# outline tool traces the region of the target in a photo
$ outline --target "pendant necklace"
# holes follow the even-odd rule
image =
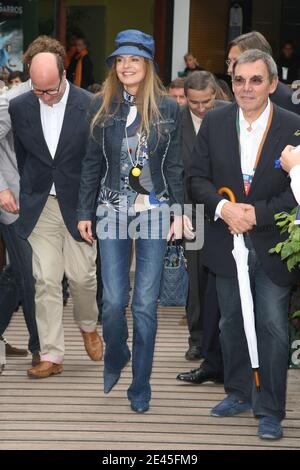
[[[138,139],[136,154],[137,155],[136,160],[134,163],[131,153],[133,153],[129,147],[127,131],[126,126],[125,128],[125,134],[127,149],[128,155],[130,159],[131,165],[132,163],[132,168],[129,172],[135,177],[139,177],[141,173],[141,168],[143,167],[139,164],[140,146],[140,142],[141,134],[137,133]]]

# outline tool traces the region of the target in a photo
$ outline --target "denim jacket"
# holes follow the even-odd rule
[[[119,103],[113,102],[112,112],[106,121],[95,126],[93,133],[89,139],[87,151],[82,163],[82,170],[77,214],[79,220],[93,220],[95,216],[96,202],[101,184],[113,191],[120,192],[120,161],[122,141],[125,134],[125,127],[130,105],[123,101],[114,115],[113,111]],[[181,128],[179,107],[172,98],[165,96],[158,99],[158,106],[161,116],[160,120],[151,123],[148,141],[150,171],[154,187],[155,194],[158,198],[166,192],[169,194],[170,204],[183,204],[183,166],[181,156]],[[94,101],[90,114],[92,118],[102,104],[99,99]]]

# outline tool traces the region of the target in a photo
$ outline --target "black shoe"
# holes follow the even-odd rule
[[[189,348],[185,354],[185,356],[186,360],[193,361],[199,360],[203,357],[202,354],[202,348],[199,346],[193,345],[189,347]]]
[[[6,356],[15,356],[24,357],[28,355],[28,351],[24,349],[17,348],[9,344],[5,338],[3,337],[0,338],[5,344],[5,350]]]
[[[177,377],[177,381],[178,380],[194,384],[201,384],[208,381],[216,383],[222,383],[225,381],[220,373],[215,373],[208,370],[203,367],[199,367],[199,368],[193,370],[189,372],[179,374]]]

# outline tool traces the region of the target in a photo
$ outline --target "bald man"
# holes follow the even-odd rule
[[[16,153],[20,175],[20,214],[18,222],[18,230],[21,237],[29,239],[33,252],[33,270],[36,281],[36,315],[41,348],[41,363],[27,371],[29,377],[42,378],[61,373],[64,354],[64,340],[62,320],[63,304],[62,299],[61,282],[65,271],[68,278],[74,303],[74,317],[82,334],[86,350],[92,360],[100,360],[102,356],[102,342],[96,330],[98,311],[96,301],[96,247],[83,242],[77,229],[76,212],[82,159],[84,155],[89,129],[86,114],[92,95],[83,90],[68,83],[64,69],[64,55],[45,52],[35,55],[30,65],[31,91],[11,101],[9,108],[14,134]]]

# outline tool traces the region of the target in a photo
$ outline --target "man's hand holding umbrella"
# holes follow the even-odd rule
[[[227,201],[223,206],[221,212],[222,217],[224,221],[227,225],[232,235],[244,233],[250,231],[256,223],[255,211],[253,206],[248,204],[239,203]]]

